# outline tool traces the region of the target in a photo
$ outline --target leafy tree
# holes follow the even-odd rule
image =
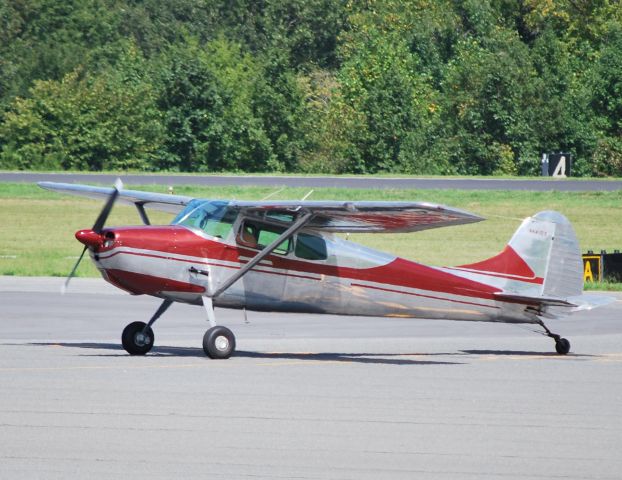
[[[253,99],[256,79],[262,75],[260,69],[251,56],[242,52],[238,46],[221,37],[203,48],[194,40],[171,51],[161,72],[161,89],[159,105],[164,113],[167,136],[164,151],[158,163],[158,167],[184,171],[259,170],[266,169],[274,159],[272,147],[261,122],[253,113]]]
[[[122,9],[112,7],[110,0],[69,0],[61,2],[49,0],[16,1],[0,0],[0,17],[4,27],[0,39],[0,58],[13,65],[7,79],[7,94],[25,96],[35,80],[60,80],[68,73],[81,66],[97,64],[101,49],[108,44],[122,40],[117,28],[118,20],[122,14]],[[5,93],[0,91],[1,96],[6,98]]]
[[[397,13],[402,10],[398,2],[387,2],[377,8],[373,1],[359,7],[352,6],[352,12],[349,18],[350,30],[343,40],[340,52],[343,64],[338,76],[345,101],[364,118],[363,125],[357,133],[356,143],[359,161],[356,167],[356,172],[397,171],[411,171],[410,160],[400,153],[402,143],[411,132],[424,128],[434,104],[434,98],[429,78],[418,65],[417,58],[410,50],[408,39],[402,34],[409,29],[413,21],[410,17],[403,18]]]
[[[159,111],[155,108],[155,93],[153,87],[142,78],[141,59],[139,53],[129,45],[125,60],[119,66],[125,65],[127,69],[114,72],[107,72],[94,76],[77,69],[65,76],[60,82],[51,80],[35,82],[28,98],[16,98],[12,103],[0,128],[0,164],[3,168],[100,170],[105,169],[149,169],[155,153],[160,148],[163,133]]]
[[[607,41],[599,52],[598,60],[594,66],[588,88],[592,93],[590,106],[595,115],[595,125],[599,139],[594,152],[593,163],[593,173],[597,175],[622,175],[622,25],[612,24],[607,35]]]
[[[531,62],[528,49],[513,32],[500,28],[495,31],[493,36],[480,43],[475,39],[468,38],[458,43],[456,57],[448,69],[444,83],[443,102],[445,137],[451,140],[452,162],[459,172],[473,174],[511,173],[516,172],[520,157],[530,157],[537,166],[539,146],[534,128],[538,117],[544,110],[539,93],[540,81]],[[514,166],[510,167],[506,153],[501,157],[499,152],[507,152],[509,148],[513,152]]]
[[[620,176],[620,101],[622,9],[618,0],[467,0],[460,2],[452,0],[168,0],[67,0],[0,0],[0,162],[6,168],[136,168],[140,169],[365,172],[508,174],[537,174],[542,151],[567,150],[575,156],[574,173]]]
[[[365,116],[348,103],[344,97],[341,86],[335,77],[328,71],[321,70],[312,73],[300,79],[305,96],[308,115],[302,120],[302,128],[305,133],[305,149],[299,153],[297,168],[303,172],[322,173],[343,173],[361,171],[364,167],[360,151],[356,143],[360,131],[365,128]]]

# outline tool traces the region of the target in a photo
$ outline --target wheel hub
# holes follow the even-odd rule
[[[137,332],[134,338],[134,341],[137,346],[144,346],[150,344],[150,337],[142,332]]]
[[[218,336],[215,340],[214,344],[219,351],[224,351],[228,349],[229,345],[229,340],[224,336]]]

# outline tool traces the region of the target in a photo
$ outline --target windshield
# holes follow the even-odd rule
[[[173,225],[183,225],[191,228],[200,230],[208,235],[220,238],[226,238],[232,230],[232,226],[237,216],[237,210],[229,207],[227,201],[192,200],[183,211],[179,213],[172,222]]]

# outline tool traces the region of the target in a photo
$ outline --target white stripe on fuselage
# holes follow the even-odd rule
[[[253,268],[253,274],[277,275],[296,278],[300,282],[308,282],[308,288],[322,289],[322,282],[329,281],[335,288],[344,288],[351,292],[348,311],[343,311],[339,304],[331,306],[335,313],[366,314],[355,307],[368,308],[371,302],[379,302],[387,307],[387,311],[380,315],[402,314],[423,309],[429,315],[433,315],[433,310],[458,313],[464,308],[469,309],[470,319],[474,319],[473,308],[485,311],[485,319],[498,317],[501,313],[500,303],[494,300],[414,288],[351,278],[271,267],[268,261]],[[140,249],[129,247],[118,247],[99,256],[99,267],[106,269],[115,269],[179,281],[194,283],[204,286],[207,280],[202,278],[205,283],[197,282],[189,273],[190,266],[210,266],[213,278],[226,278],[233,273],[226,273],[241,268],[244,262],[205,258],[146,249]],[[470,272],[448,271],[452,269],[439,268],[435,269],[472,280],[474,276],[485,277],[491,285],[503,280],[489,277],[484,274],[475,276]],[[355,292],[362,289],[369,298],[359,300]],[[287,301],[287,298],[275,298],[274,302]],[[239,281],[236,290],[243,288]],[[510,307],[509,311],[515,311],[516,307]],[[249,257],[240,256],[242,260]]]

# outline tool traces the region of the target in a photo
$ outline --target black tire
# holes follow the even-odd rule
[[[570,349],[570,343],[567,339],[563,338],[560,338],[560,339],[556,341],[555,347],[558,354],[563,355],[565,355],[569,353]]]
[[[235,350],[235,338],[232,332],[228,328],[221,326],[216,326],[207,330],[203,339],[203,348],[207,356],[213,359],[226,359],[230,357]]]
[[[122,336],[122,344],[124,349],[131,355],[144,355],[150,351],[154,343],[154,334],[152,329],[143,322],[137,321],[127,325],[123,331]]]

